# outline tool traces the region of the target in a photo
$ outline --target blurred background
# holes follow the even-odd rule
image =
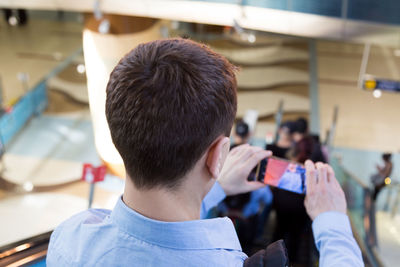
[[[349,212],[354,234],[362,250],[366,266],[395,266],[399,259],[400,239],[400,137],[400,16],[400,2],[393,0],[333,0],[329,1],[303,0],[213,0],[203,1],[173,0],[92,0],[70,1],[40,0],[34,1],[0,0],[0,155],[1,159],[0,190],[0,266],[42,266],[50,233],[60,223],[72,215],[89,207],[112,209],[124,187],[124,170],[122,162],[111,141],[104,113],[105,89],[109,74],[121,57],[140,43],[171,37],[189,38],[206,44],[241,68],[238,74],[238,123],[245,122],[248,128],[248,142],[261,147],[279,142],[283,123],[304,119],[308,122],[307,134],[317,137],[325,158],[334,168],[347,196]],[[265,227],[263,244],[268,243],[269,227]],[[381,157],[384,153],[392,154],[388,162]],[[274,224],[273,209],[267,225]],[[234,144],[235,126],[231,134]],[[310,265],[299,262],[298,266]]]

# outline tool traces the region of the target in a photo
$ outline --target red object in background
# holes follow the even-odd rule
[[[81,180],[83,180],[89,183],[94,183],[102,181],[104,181],[105,176],[107,169],[106,171],[106,166],[102,165],[98,167],[93,167],[92,164],[84,164],[83,167],[82,177]]]

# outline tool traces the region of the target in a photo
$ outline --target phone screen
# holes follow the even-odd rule
[[[306,190],[305,177],[305,168],[299,164],[290,162],[286,160],[274,157],[270,157],[263,160],[258,165],[256,174],[257,180],[269,185],[289,191],[301,194],[305,194]]]

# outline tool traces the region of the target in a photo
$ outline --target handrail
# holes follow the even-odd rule
[[[83,52],[83,48],[80,47],[58,64],[25,94],[19,98],[17,102],[13,106],[13,110],[9,113],[0,114],[0,140],[4,147],[7,148],[9,144],[16,134],[34,114],[38,114],[42,112],[47,105],[47,93],[46,82],[61,72],[68,66]],[[22,188],[22,184],[18,184],[6,179],[2,175],[2,169],[0,169],[0,188],[20,193],[27,192]],[[18,116],[17,118],[18,124],[14,123],[15,124],[2,123],[2,120],[14,120],[14,115],[23,113],[21,120]],[[60,185],[50,186],[35,186],[35,191],[42,191],[55,188]],[[75,182],[74,180],[63,184],[64,185]],[[38,93],[40,97],[40,102],[37,97]],[[29,101],[25,100],[29,98]]]
[[[39,235],[10,244],[0,247],[0,266],[19,266],[27,264],[42,259],[46,256],[47,250],[48,245],[52,231],[50,231]]]
[[[82,46],[77,49],[71,54],[66,58],[44,77],[39,83],[49,80],[49,79],[54,77],[61,72],[73,62],[79,55],[83,53],[83,48]]]
[[[359,185],[363,188],[366,189],[370,189],[370,187],[362,180],[349,171],[344,168],[343,165],[340,164],[342,167],[345,173]]]
[[[372,199],[372,192],[368,185],[345,168],[342,164],[339,157],[335,156],[332,159],[332,164],[339,179],[341,174],[341,183],[347,199],[354,200],[348,203],[349,216],[352,223],[355,235],[366,257],[372,266],[383,266],[381,260],[376,252],[377,244],[375,217],[375,205]],[[356,197],[358,192],[357,187],[361,190],[361,196],[358,198]]]
[[[355,175],[350,171],[343,166],[342,162],[342,158],[338,156],[334,156],[333,158],[337,160],[339,165],[344,173],[352,179],[363,188],[365,189],[369,189],[370,187],[362,180]]]

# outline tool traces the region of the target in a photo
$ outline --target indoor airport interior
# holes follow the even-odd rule
[[[205,44],[240,68],[237,77],[238,109],[231,136],[232,145],[240,136],[250,144],[265,148],[278,142],[283,129],[292,134],[292,126],[301,121],[308,123],[308,133],[316,139],[324,158],[333,168],[346,196],[348,212],[355,239],[361,250],[365,266],[397,266],[400,256],[400,2],[393,0],[340,0],[328,1],[306,0],[82,0],[67,1],[49,0],[0,0],[0,266],[44,266],[51,233],[60,223],[75,214],[90,208],[112,209],[124,190],[125,172],[123,161],[112,143],[105,114],[106,87],[111,71],[123,56],[139,44],[155,40],[176,37],[187,38]],[[260,203],[254,215],[265,217],[256,236],[240,243],[250,254],[272,242],[277,221],[276,211],[272,203]],[[318,266],[318,257],[312,245],[298,245],[302,255],[289,256],[294,266]],[[229,216],[236,226],[248,219],[242,214],[217,207],[208,213],[208,217]]]

